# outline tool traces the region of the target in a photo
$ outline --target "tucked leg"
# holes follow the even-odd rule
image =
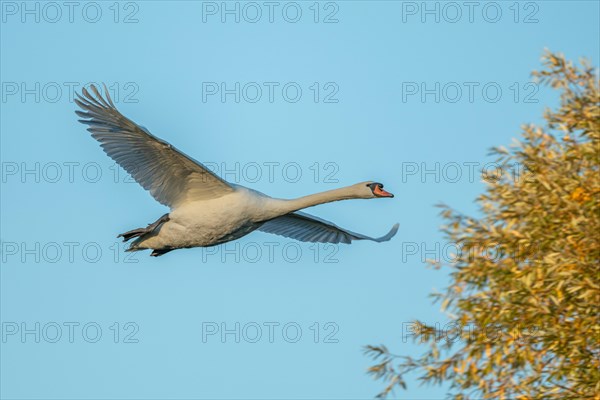
[[[165,214],[156,221],[150,224],[145,228],[138,228],[121,234],[116,237],[123,237],[123,241],[125,242],[133,238],[141,236],[152,232],[157,229],[163,224],[169,220],[169,213]]]

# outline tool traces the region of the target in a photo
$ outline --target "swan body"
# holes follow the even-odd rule
[[[365,199],[394,196],[384,190],[382,184],[370,181],[289,200],[273,198],[255,190],[227,182],[214,174],[200,163],[187,156],[166,142],[155,137],[146,129],[123,116],[116,108],[105,87],[105,99],[92,84],[93,95],[84,88],[75,101],[83,111],[76,111],[94,138],[98,140],[106,153],[124,168],[143,187],[148,190],[157,201],[169,207],[171,211],[146,228],[138,228],[120,235],[125,241],[134,239],[128,251],[152,249],[152,256],[158,256],[175,249],[213,246],[237,239],[257,230],[303,241],[327,243],[350,243],[354,240],[388,241],[397,232],[398,224],[394,225],[388,234],[379,238],[373,238],[343,229],[329,222],[299,211],[304,208],[335,201],[351,199]]]

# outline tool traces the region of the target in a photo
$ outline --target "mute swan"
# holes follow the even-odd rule
[[[153,249],[151,256],[159,256],[175,249],[212,246],[237,239],[257,230],[307,242],[334,243],[349,243],[353,240],[389,241],[396,233],[399,227],[396,223],[384,237],[373,238],[343,229],[329,222],[299,211],[305,208],[334,201],[352,199],[390,198],[394,196],[383,189],[383,184],[370,181],[289,200],[272,198],[255,190],[227,182],[213,173],[200,163],[187,156],[168,143],[154,136],[146,129],[122,115],[116,108],[105,85],[105,99],[92,84],[93,96],[84,88],[74,101],[83,111],[76,111],[81,120],[108,155],[121,166],[145,189],[159,202],[169,207],[171,211],[146,227],[132,230],[119,235],[125,241],[135,238],[127,251]]]

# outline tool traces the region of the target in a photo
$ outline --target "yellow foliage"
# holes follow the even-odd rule
[[[443,230],[450,242],[467,244],[464,248],[475,249],[494,243],[502,255],[492,258],[478,251],[461,253],[450,267],[451,283],[445,292],[436,297],[460,327],[475,326],[477,333],[439,348],[434,335],[416,335],[415,340],[425,345],[427,351],[419,359],[405,358],[379,376],[384,379],[414,371],[428,371],[420,378],[429,383],[451,382],[451,393],[456,399],[481,398],[600,399],[600,239],[600,95],[596,71],[584,61],[579,68],[560,55],[549,53],[544,56],[545,69],[533,74],[540,82],[548,84],[560,92],[560,107],[545,112],[545,126],[524,126],[521,140],[512,149],[496,148],[499,163],[506,166],[521,165],[528,171],[517,180],[508,172],[487,185],[485,193],[478,198],[482,218],[474,218],[460,214],[445,206],[441,213],[446,222]],[[383,352],[389,365],[397,358]],[[386,387],[384,395],[390,392],[394,385]],[[453,369],[442,367],[452,361]]]

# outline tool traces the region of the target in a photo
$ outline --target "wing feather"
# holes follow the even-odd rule
[[[390,240],[397,232],[399,224],[395,224],[387,234],[378,238],[374,238],[340,228],[332,223],[314,216],[301,212],[295,212],[275,218],[264,223],[258,230],[264,232],[278,235],[294,239],[305,242],[330,243],[336,244],[341,243],[349,244],[354,240],[368,240],[378,242],[384,242]]]
[[[86,124],[94,139],[98,140],[104,151],[127,172],[160,203],[173,208],[187,199],[206,199],[217,198],[233,191],[233,187],[197,161],[178,150],[170,144],[152,135],[144,128],[122,115],[115,106],[105,85],[104,88],[105,98],[93,84],[90,89],[93,95],[84,88],[81,95],[77,94],[76,103],[81,109],[76,111],[81,123]]]

